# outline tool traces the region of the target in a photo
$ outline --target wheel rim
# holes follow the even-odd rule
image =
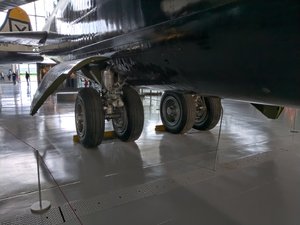
[[[119,112],[120,113],[120,117],[112,120],[113,124],[114,130],[116,133],[121,135],[122,134],[125,132],[126,132],[128,125],[128,120],[127,113],[125,107],[122,107]]]
[[[86,123],[85,118],[85,113],[83,103],[81,99],[76,106],[76,111],[75,115],[76,123],[76,127],[78,135],[81,137],[85,135],[86,128],[85,123]]]
[[[168,96],[168,98],[167,96],[163,102],[162,107],[162,109],[163,117],[168,126],[174,126],[180,121],[181,115],[181,109],[177,99],[172,96]]]
[[[198,124],[202,124],[206,119],[208,115],[207,109],[204,97],[197,96],[196,99],[196,117],[195,122],[196,126]]]

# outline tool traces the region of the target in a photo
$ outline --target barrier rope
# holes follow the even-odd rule
[[[45,162],[43,158],[40,154],[38,150],[34,147],[20,138],[8,129],[9,128],[4,127],[4,129],[18,140],[20,141],[29,147],[32,148],[35,153],[36,154],[38,155],[41,160],[41,161],[49,174],[62,195],[64,199],[67,203],[78,221],[81,224],[79,225],[83,225],[82,221],[81,220],[77,214],[75,210],[72,206],[70,202],[64,193],[60,186],[56,180]]]

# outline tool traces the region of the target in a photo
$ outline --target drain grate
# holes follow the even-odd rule
[[[58,208],[53,208],[46,213],[42,215],[35,214],[31,214],[22,216],[18,216],[13,220],[15,221],[5,221],[1,222],[1,225],[46,225],[62,224],[63,222],[63,220],[60,213]]]

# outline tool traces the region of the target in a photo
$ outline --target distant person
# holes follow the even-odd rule
[[[4,73],[2,72],[0,73],[1,75],[1,80],[2,80],[6,79],[4,77]]]
[[[12,76],[13,84],[16,85],[17,75],[14,71],[12,74]]]
[[[12,70],[10,69],[8,73],[8,78],[10,82],[12,75]]]
[[[26,71],[25,75],[27,83],[28,86],[29,84],[30,78],[30,74]]]
[[[89,83],[88,79],[84,79],[84,86],[86,89],[89,85]]]

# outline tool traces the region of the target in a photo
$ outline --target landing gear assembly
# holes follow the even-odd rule
[[[102,71],[100,75],[89,74],[89,77],[94,77],[96,84],[93,88],[83,88],[78,93],[75,105],[75,116],[76,128],[80,143],[85,147],[90,148],[98,146],[103,141],[105,126],[105,120],[111,120],[116,136],[123,141],[134,141],[139,138],[143,130],[144,118],[144,111],[141,99],[136,90],[127,85],[114,73],[110,69]],[[189,93],[170,91],[166,91],[161,98],[160,111],[161,119],[166,130],[171,133],[178,134],[187,132],[192,128],[199,130],[209,130],[216,126],[220,118],[221,112],[221,102],[219,98],[213,97],[205,97]],[[84,71],[87,73],[94,73],[91,71]]]
[[[46,99],[69,77],[75,74],[84,79],[91,81],[91,85],[80,90],[75,103],[75,121],[77,134],[74,138],[74,141],[79,141],[84,147],[91,148],[98,146],[104,138],[105,120],[111,121],[114,129],[114,135],[123,141],[133,141],[139,138],[143,130],[144,118],[144,111],[141,99],[137,91],[128,85],[134,81],[135,76],[129,77],[121,73],[119,75],[114,69],[114,63],[109,61],[110,58],[102,56],[92,56],[79,60],[74,60],[70,62],[61,63],[57,65],[47,73],[37,91],[32,102],[31,107],[30,114],[34,115],[38,110]],[[161,119],[163,123],[163,129],[175,134],[184,133],[193,128],[200,130],[209,130],[216,126],[220,118],[222,108],[220,99],[216,97],[201,96],[190,92],[169,90],[164,93],[161,99],[160,111]]]
[[[161,100],[160,109],[160,113],[162,122],[168,132],[176,134],[185,133],[193,127],[196,116],[196,110],[194,106],[194,100],[192,94],[186,94],[168,91],[163,94]]]
[[[214,97],[205,97],[193,94],[186,94],[172,91],[168,91],[163,94],[161,101],[160,110],[161,120],[167,131],[177,134],[186,132],[192,128],[199,130],[209,130],[215,127],[219,121],[221,114],[221,103],[220,98]]]
[[[218,123],[220,119],[222,107],[220,98],[216,97],[205,97],[197,95],[195,95],[196,116],[195,122],[193,128],[199,130],[209,130],[215,127]]]
[[[84,88],[79,91],[75,104],[75,116],[76,128],[80,143],[85,147],[90,148],[98,146],[103,140],[105,124],[104,120],[112,120],[115,133],[122,141],[133,141],[139,138],[143,129],[144,119],[144,112],[142,102],[136,90],[123,84],[115,77],[114,73],[109,70],[102,73],[101,80],[96,88]]]

